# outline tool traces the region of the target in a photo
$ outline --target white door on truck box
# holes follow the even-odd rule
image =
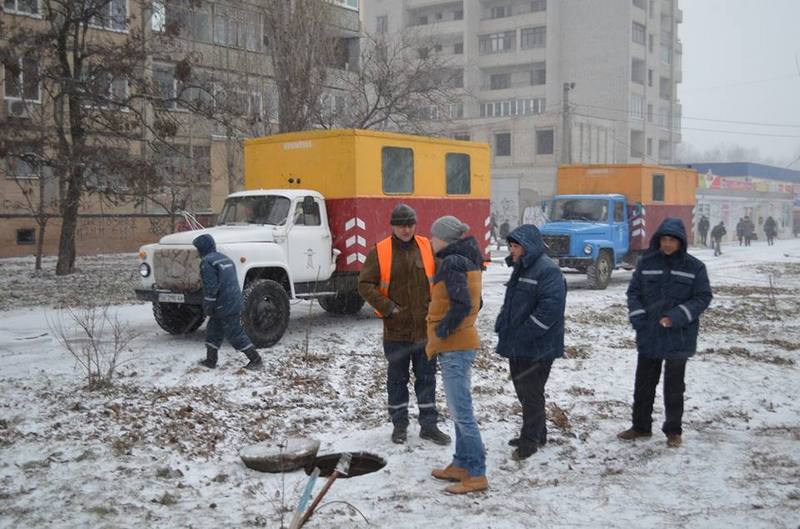
[[[313,197],[306,197],[309,201],[304,213],[304,198],[298,199],[293,208],[288,237],[288,257],[293,282],[305,282],[328,279],[331,273],[331,237],[326,218],[323,218],[319,200]]]

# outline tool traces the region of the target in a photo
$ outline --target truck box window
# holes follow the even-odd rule
[[[384,147],[382,150],[382,162],[383,192],[389,194],[408,194],[413,192],[413,150],[408,148]]]
[[[624,206],[622,202],[616,202],[615,205],[614,221],[617,222],[624,222],[625,218],[624,217]]]
[[[467,195],[471,193],[470,180],[470,159],[469,155],[461,153],[446,153],[446,189],[447,194],[460,194]]]
[[[655,202],[662,202],[665,200],[664,183],[664,174],[652,174],[652,200]]]

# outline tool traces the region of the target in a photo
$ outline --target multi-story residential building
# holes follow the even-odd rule
[[[201,217],[218,213],[226,195],[241,188],[242,172],[240,138],[274,132],[277,106],[262,5],[256,0],[172,0],[152,3],[152,12],[138,12],[140,3],[121,0],[108,0],[109,15],[104,23],[92,24],[93,31],[113,33],[122,42],[132,27],[146,30],[148,39],[159,43],[146,59],[145,75],[160,86],[166,102],[160,106],[180,123],[173,148],[162,151],[158,169],[166,174],[186,174],[185,180],[176,182],[190,196],[186,209]],[[81,202],[77,242],[78,254],[136,250],[140,244],[151,242],[171,229],[169,216],[163,205],[148,199],[110,202],[102,198],[102,187],[114,181],[114,175],[91,175],[86,179],[96,192],[84,195]],[[37,234],[35,221],[22,190],[28,188],[37,196],[42,169],[28,160],[5,156],[0,164],[0,257],[34,254]],[[190,53],[195,62],[192,67],[192,78],[225,79],[224,100],[238,118],[235,137],[231,130],[189,112],[176,95],[181,83],[176,72],[180,60]],[[10,119],[17,124],[25,122],[48,104],[47,95],[35,80],[39,65],[34,58],[27,58],[16,69],[0,68],[3,103],[0,107],[0,128]],[[361,24],[358,0],[328,0],[330,27],[342,45],[332,67],[357,68]],[[3,0],[0,15],[7,35],[17,31],[31,31],[48,22],[42,16],[47,0]],[[47,226],[44,248],[46,254],[54,254],[58,246],[60,222],[56,203],[51,209],[53,216]],[[58,182],[51,178],[43,189],[49,203],[59,195]],[[125,82],[110,85],[111,93],[126,93],[129,87]],[[190,89],[180,97],[203,98],[209,94]],[[131,142],[130,152],[141,152],[142,146]],[[36,127],[52,127],[53,123],[37,122]]]
[[[676,98],[676,84],[681,81],[681,48],[676,29],[682,16],[675,0],[363,0],[364,30],[374,34],[418,34],[436,39],[435,51],[451,57],[452,67],[464,74],[457,112],[451,112],[447,129],[454,137],[490,143],[493,154],[493,210],[499,223],[506,219],[512,227],[521,222],[524,211],[530,211],[555,190],[556,165],[563,163],[670,163],[680,137],[680,106]]]

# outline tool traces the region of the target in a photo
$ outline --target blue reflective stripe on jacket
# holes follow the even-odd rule
[[[700,316],[705,310],[713,298],[705,266],[700,260],[686,253],[686,235],[682,222],[677,219],[666,219],[651,240],[650,252],[639,261],[627,290],[629,319],[636,332],[637,349],[640,355],[652,358],[685,359],[695,355]],[[663,235],[670,235],[682,241],[681,249],[669,258],[659,250],[659,238]],[[665,315],[672,320],[672,327],[662,327],[659,322]]]
[[[523,225],[512,231],[508,238],[524,247],[525,253],[518,263],[514,264],[509,255],[506,262],[514,268],[508,283],[503,306],[496,321],[495,330],[499,334],[497,353],[505,357],[523,357],[538,360],[546,360],[563,356],[564,344],[564,319],[566,296],[566,282],[558,265],[544,254],[544,244],[537,228],[532,225]]]

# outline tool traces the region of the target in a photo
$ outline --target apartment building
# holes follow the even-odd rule
[[[269,35],[265,32],[262,7],[257,0],[172,0],[152,3],[152,11],[140,12],[140,3],[123,0],[109,0],[107,15],[92,24],[93,31],[104,32],[123,43],[129,31],[142,28],[158,45],[147,59],[144,75],[160,87],[165,99],[159,110],[167,110],[179,123],[174,148],[158,154],[158,171],[190,175],[178,184],[189,197],[186,209],[208,222],[218,213],[227,194],[242,187],[242,168],[240,138],[274,133],[277,114],[277,104],[269,54]],[[163,205],[150,200],[110,201],[103,199],[102,186],[114,181],[116,175],[90,175],[87,184],[97,192],[83,195],[78,226],[77,249],[79,254],[137,250],[140,244],[153,241],[171,230],[170,219]],[[31,189],[34,203],[38,202],[39,186],[44,168],[31,164],[30,160],[5,156],[0,164],[0,257],[31,255],[35,252],[37,232],[35,219],[26,204],[24,189]],[[0,127],[10,120],[17,124],[28,121],[37,127],[54,125],[33,119],[39,110],[51,103],[36,79],[40,65],[34,57],[21,60],[19,68],[0,67],[3,103],[0,107]],[[176,95],[181,83],[175,69],[188,53],[193,57],[192,76],[225,79],[225,100],[238,116],[236,138],[229,129],[189,112]],[[358,0],[328,0],[330,7],[330,27],[342,45],[333,68],[357,68],[361,24]],[[46,0],[2,0],[1,16],[7,33],[31,30],[46,22],[43,18]],[[56,254],[60,229],[57,208],[59,192],[57,179],[49,179],[42,191],[54,215],[48,224],[44,245],[45,254]],[[125,94],[131,89],[125,81],[110,83],[109,94]],[[189,90],[182,98],[208,98],[207,93]],[[141,152],[142,146],[131,141],[130,152]]]
[[[377,35],[413,34],[436,39],[435,51],[448,57],[457,73],[460,103],[451,106],[446,126],[453,137],[490,143],[493,151],[492,183],[493,211],[499,222],[508,221],[512,227],[529,220],[542,199],[554,194],[556,165],[566,163],[670,163],[680,136],[680,106],[676,97],[676,86],[681,80],[681,44],[676,35],[682,14],[674,0],[363,0],[364,31]]]

